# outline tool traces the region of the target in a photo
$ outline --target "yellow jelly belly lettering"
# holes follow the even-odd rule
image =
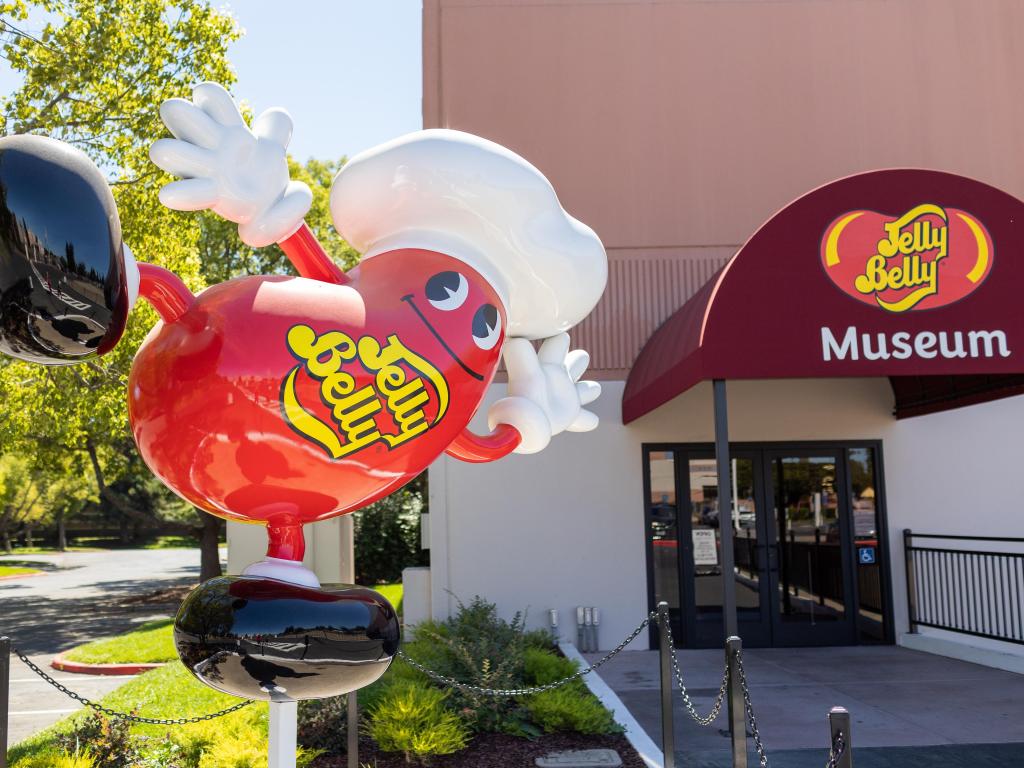
[[[282,408],[286,419],[295,430],[320,446],[333,458],[341,458],[381,440],[393,448],[421,434],[440,421],[447,411],[450,395],[446,381],[438,369],[404,345],[396,335],[389,335],[385,347],[372,337],[365,336],[356,341],[341,331],[329,331],[319,336],[307,325],[296,325],[288,331],[287,340],[289,350],[300,362],[287,376],[282,387]],[[330,410],[331,418],[337,428],[316,416],[299,403],[295,387],[296,377],[304,367],[312,379],[320,381],[320,399]],[[355,377],[343,367],[356,361],[374,375],[373,383],[356,389]],[[389,413],[397,429],[395,433],[382,432],[375,417],[384,409]],[[437,398],[437,414],[429,423],[424,410],[431,401],[431,392]]]
[[[946,210],[931,204],[922,204],[912,209],[895,221],[885,224],[886,237],[877,242],[877,253],[867,260],[864,273],[855,278],[855,288],[860,293],[874,296],[880,307],[893,312],[901,312],[910,309],[922,300],[938,292],[938,262],[948,254],[948,228],[945,224],[937,226],[923,216],[935,216],[948,223]],[[885,291],[913,289],[897,300],[890,302],[881,297]],[[925,262],[923,255],[933,251],[935,257]]]

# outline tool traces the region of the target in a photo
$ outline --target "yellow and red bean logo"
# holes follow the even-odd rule
[[[850,211],[836,218],[827,229],[821,241],[821,257],[826,272],[835,285],[854,299],[896,313],[940,307],[963,299],[981,285],[991,270],[994,254],[991,237],[984,225],[974,216],[966,211],[923,203],[896,217],[866,210]]]

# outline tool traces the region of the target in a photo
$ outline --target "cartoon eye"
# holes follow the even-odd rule
[[[490,350],[495,346],[501,334],[501,321],[496,307],[490,304],[484,304],[475,312],[472,324],[472,333],[475,344],[483,350]]]
[[[446,271],[437,274],[429,279],[426,285],[426,296],[431,305],[442,311],[452,311],[458,309],[465,301],[468,295],[468,282],[462,274],[452,271]]]

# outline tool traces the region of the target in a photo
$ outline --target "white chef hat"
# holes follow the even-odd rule
[[[550,183],[535,167],[509,149],[471,134],[447,129],[432,129],[409,134],[363,152],[349,160],[333,182],[330,203],[334,223],[340,234],[366,258],[397,248],[420,248],[443,252],[470,265],[490,282],[504,302],[508,317],[507,335],[532,339],[550,337],[575,325],[591,311],[605,289],[608,259],[596,232],[564,212]]]

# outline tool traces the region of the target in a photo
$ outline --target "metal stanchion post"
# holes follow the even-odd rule
[[[728,719],[732,750],[733,768],[747,768],[746,716],[739,673],[739,655],[742,648],[742,643],[740,637],[732,636],[726,640],[726,663],[728,667]]]
[[[0,636],[0,768],[7,768],[8,722],[11,645],[10,638]]]
[[[672,671],[671,656],[674,652],[669,636],[669,624],[670,616],[667,602],[661,601],[657,606],[659,621],[659,641],[662,729],[663,768],[674,768],[674,739],[672,685]]]
[[[852,753],[851,720],[849,712],[844,707],[833,707],[828,714],[828,719],[830,731],[830,745],[834,759],[829,764],[835,768],[853,768]]]
[[[357,691],[347,694],[347,764],[348,768],[359,768],[358,749],[358,702]]]
[[[272,700],[269,705],[269,711],[268,768],[296,768],[297,744],[297,701],[282,698],[282,700]]]

